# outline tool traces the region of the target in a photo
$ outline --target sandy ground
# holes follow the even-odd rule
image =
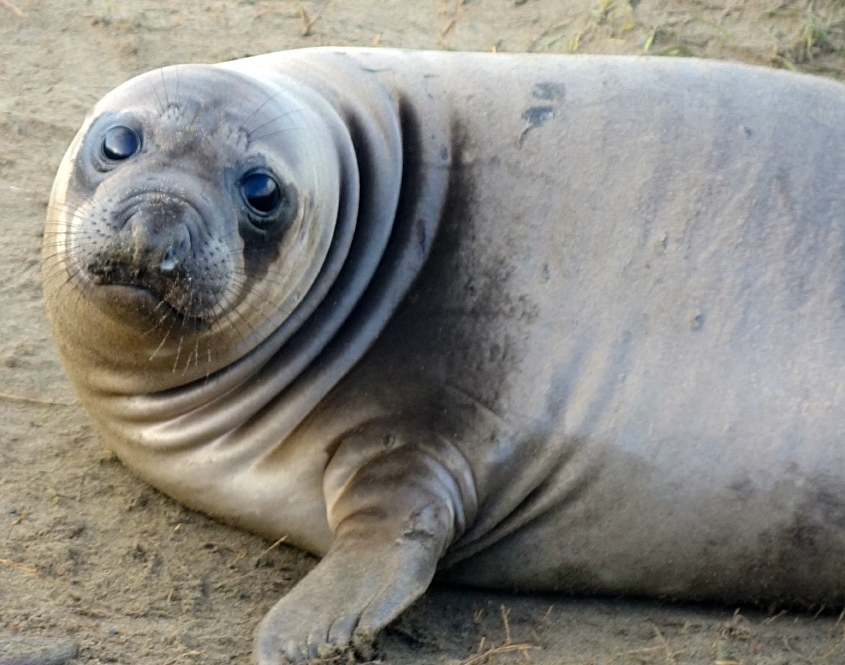
[[[192,61],[217,61],[294,47],[339,44],[475,50],[640,53],[720,57],[845,77],[845,10],[841,1],[713,0],[658,1],[562,0],[359,0],[156,2],[136,0],[0,0],[0,392],[0,632],[29,636],[49,635],[71,638],[80,648],[75,664],[248,664],[253,627],[265,611],[315,564],[308,555],[226,528],[179,506],[137,481],[103,448],[71,394],[50,341],[39,295],[39,243],[52,174],[86,110],[99,96],[132,75],[161,65]],[[392,663],[534,662],[567,665],[845,663],[845,627],[836,608],[818,617],[731,607],[707,607],[559,597],[520,597],[436,587],[385,633],[379,645],[380,658]]]

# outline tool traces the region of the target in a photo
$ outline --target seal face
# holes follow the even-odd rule
[[[92,291],[108,311],[114,298],[123,302],[125,313],[154,308],[158,337],[195,337],[225,326],[238,328],[241,338],[265,320],[256,301],[271,298],[289,313],[298,297],[310,288],[327,254],[336,210],[326,209],[327,224],[306,224],[316,189],[338,189],[337,167],[300,171],[309,150],[322,147],[303,144],[294,129],[309,122],[296,108],[281,114],[264,104],[273,93],[259,85],[246,86],[243,107],[226,109],[222,88],[234,74],[209,76],[207,72],[184,67],[169,74],[155,73],[113,94],[107,111],[98,112],[76,143],[68,188],[75,200],[65,202],[74,218],[63,231],[68,257],[80,278],[100,287]],[[264,280],[273,263],[283,263],[286,269],[272,280]],[[180,89],[180,72],[191,83]]]
[[[97,285],[126,286],[148,291],[153,299],[171,308],[173,316],[205,326],[234,309],[247,290],[247,280],[261,274],[278,254],[284,234],[301,218],[295,186],[282,181],[265,159],[252,156],[242,159],[248,136],[229,143],[213,135],[198,139],[196,122],[183,116],[170,129],[181,144],[164,146],[155,134],[116,123],[105,129],[99,151],[89,162],[95,170],[106,173],[123,168],[122,178],[137,179],[137,171],[147,172],[152,153],[171,163],[178,163],[173,154],[178,152],[197,160],[225,159],[224,163],[237,164],[214,191],[219,196],[204,196],[193,178],[175,187],[155,182],[139,183],[128,197],[118,200],[95,198],[95,204],[83,214],[93,222],[84,243],[86,256],[80,258],[81,267]],[[212,216],[203,208],[212,208],[220,220],[237,220],[237,231],[243,243],[242,261],[237,261],[220,236],[235,230],[223,227],[213,235],[203,228],[203,218]],[[137,166],[126,164],[131,158],[143,162]]]
[[[75,389],[106,441],[129,467],[176,500],[272,539],[281,538],[323,556],[317,567],[272,609],[259,627],[254,654],[261,665],[326,658],[350,649],[367,656],[373,636],[424,592],[438,570],[445,579],[489,587],[713,600],[835,604],[845,601],[845,415],[841,370],[845,363],[845,227],[840,206],[845,176],[837,161],[845,148],[845,87],[782,72],[696,61],[316,49],[267,55],[213,66],[178,66],[142,75],[115,90],[96,105],[69,149],[54,184],[44,240],[45,301],[58,346]]]

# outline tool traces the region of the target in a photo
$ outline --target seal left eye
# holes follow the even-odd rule
[[[111,128],[107,131],[103,140],[102,149],[103,155],[110,160],[117,161],[121,161],[127,159],[137,153],[140,149],[141,141],[137,133],[133,130],[125,126],[116,126]]]
[[[262,215],[268,215],[274,212],[281,204],[282,196],[279,185],[270,175],[260,172],[249,174],[242,180],[240,186],[242,197],[252,210]]]

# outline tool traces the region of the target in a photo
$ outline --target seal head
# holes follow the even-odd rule
[[[146,74],[114,91],[96,106],[68,152],[52,196],[56,227],[54,245],[45,250],[48,289],[62,290],[66,273],[84,286],[98,330],[146,355],[145,374],[159,374],[168,367],[181,384],[210,374],[243,355],[287,321],[324,268],[334,240],[341,240],[340,253],[348,251],[349,238],[335,238],[341,182],[337,137],[313,111],[282,89],[235,72],[194,65]],[[241,92],[239,104],[226,103],[226,95],[235,85]],[[329,283],[338,271],[336,266],[322,280]]]

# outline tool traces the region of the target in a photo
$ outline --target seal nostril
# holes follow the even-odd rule
[[[179,262],[175,254],[174,247],[170,246],[168,249],[159,265],[159,268],[162,273],[170,273],[174,272]]]
[[[183,225],[171,230],[170,242],[166,247],[158,266],[159,270],[165,274],[171,274],[176,270],[188,254],[190,249],[190,236],[188,231]]]

